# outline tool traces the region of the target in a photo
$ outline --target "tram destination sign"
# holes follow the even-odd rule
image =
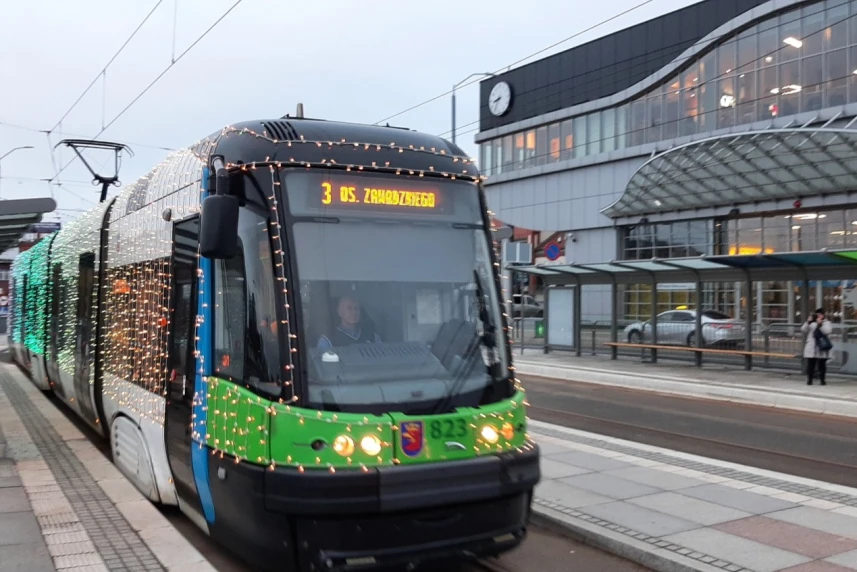
[[[355,210],[391,213],[399,212],[435,214],[450,214],[450,205],[440,188],[434,185],[414,182],[395,181],[403,177],[382,178],[358,176],[356,177],[329,177],[319,183],[316,192],[315,204],[319,207],[341,210]]]

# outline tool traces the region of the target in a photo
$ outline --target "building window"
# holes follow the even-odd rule
[[[601,113],[594,113],[588,116],[588,142],[587,155],[593,155],[598,154],[601,150]]]
[[[526,133],[518,133],[514,135],[514,154],[512,162],[514,170],[523,168],[525,156],[525,141]]]
[[[857,31],[857,0],[828,0],[773,16],[729,38],[703,55],[688,67],[637,99],[617,108],[605,109],[508,136],[500,153],[496,147],[492,159],[482,158],[488,172],[500,172],[528,167],[714,131],[857,101]]]
[[[737,80],[738,88],[737,92],[738,104],[737,111],[739,123],[751,123],[757,120],[757,106],[756,75],[756,71],[747,71],[740,74]]]
[[[631,104],[631,119],[630,144],[632,146],[637,146],[642,144],[644,140],[646,117],[645,101],[636,101]]]
[[[661,128],[663,121],[663,96],[660,89],[655,92],[647,99],[648,117],[648,123],[646,131],[646,142],[656,142],[660,140],[662,136],[661,132]]]
[[[622,242],[623,246],[622,259],[629,260],[649,259],[654,257],[663,258],[682,258],[714,254],[714,228],[710,220],[690,220],[625,227],[622,231]]]
[[[627,138],[629,126],[628,124],[629,106],[625,105],[616,109],[616,148],[621,149],[626,147],[628,140]]]
[[[543,126],[536,130],[536,165],[542,165],[546,164],[548,156],[547,145],[547,134],[548,128]]]
[[[800,65],[800,61],[797,60],[785,63],[780,66],[780,85],[777,89],[777,93],[779,97],[779,116],[788,116],[798,113],[799,107],[801,82]]]
[[[548,127],[548,137],[550,154],[548,158],[548,162],[556,162],[560,160],[561,147],[560,128],[560,124],[554,123]]]
[[[528,130],[525,135],[525,144],[524,163],[523,168],[529,168],[535,166],[536,154],[536,130]]]
[[[815,111],[820,110],[823,106],[822,88],[823,82],[822,55],[815,56],[803,59],[801,73],[803,84],[803,88],[801,92],[801,111]]]
[[[801,56],[803,57],[821,54],[823,47],[823,31],[825,27],[825,15],[823,3],[818,3],[803,8],[803,12],[802,23],[803,45],[801,49]]]
[[[492,173],[497,174],[501,172],[504,161],[503,139],[495,139],[493,142],[493,168]]]
[[[574,141],[573,156],[576,158],[585,156],[587,151],[587,122],[585,116],[574,121]]]
[[[508,172],[512,170],[514,165],[513,144],[511,135],[508,135],[503,138],[502,154],[503,164],[502,172]]]
[[[680,107],[681,105],[679,124],[679,135],[683,136],[691,135],[697,132],[697,118],[699,111],[699,95],[698,91],[699,79],[699,66],[695,65],[684,72],[683,77],[682,90],[680,95],[681,99]]]
[[[676,78],[676,81],[669,85],[666,92],[664,101],[663,134],[663,139],[675,139],[678,135],[679,105],[680,104],[681,86],[680,80]]]
[[[481,145],[481,156],[480,165],[482,173],[487,176],[491,174],[492,165],[493,145],[492,141]]]
[[[561,123],[562,147],[562,154],[561,156],[562,160],[571,159],[573,155],[574,143],[573,124],[573,120],[569,119]]]
[[[616,114],[618,110],[614,109],[608,109],[603,112],[602,117],[602,152],[608,152],[614,150],[616,141],[615,139],[616,129]]]
[[[845,47],[848,43],[848,35],[849,7],[846,0],[837,0],[834,2],[828,2],[829,7],[826,14],[826,22],[828,27],[823,31],[824,51],[830,51]]]
[[[825,106],[831,107],[845,105],[847,102],[847,79],[848,75],[847,58],[848,53],[846,49],[841,49],[826,54],[825,77],[826,82],[825,85],[826,97]]]

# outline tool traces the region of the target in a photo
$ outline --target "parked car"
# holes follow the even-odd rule
[[[538,317],[540,318],[544,316],[544,310],[541,306],[532,296],[525,294],[513,294],[513,301],[512,309],[513,313],[513,318],[517,318],[521,317],[525,318]]]
[[[702,346],[726,346],[737,347],[745,341],[745,327],[743,321],[732,319],[728,315],[712,310],[704,310],[702,314]],[[657,317],[657,344],[696,346],[696,310],[673,310],[661,313]],[[632,323],[623,330],[628,343],[652,343],[652,327],[649,321]]]

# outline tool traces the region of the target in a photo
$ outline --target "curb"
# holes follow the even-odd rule
[[[809,412],[834,416],[857,417],[857,401],[841,397],[829,398],[811,396],[788,390],[780,391],[773,391],[746,385],[711,382],[703,383],[685,378],[671,377],[660,377],[642,373],[631,374],[580,367],[563,367],[539,364],[523,361],[515,361],[515,369],[517,374],[557,380],[564,380],[603,385],[689,397]]]
[[[712,566],[654,546],[642,541],[585,522],[545,507],[533,505],[531,522],[557,533],[659,572],[724,572],[723,568]]]

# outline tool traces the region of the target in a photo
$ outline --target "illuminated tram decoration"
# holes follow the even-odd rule
[[[232,126],[168,157],[161,165],[16,258],[11,273],[10,350],[40,388],[51,391],[111,442],[117,467],[153,502],[177,505],[203,530],[262,570],[349,570],[356,563],[408,565],[439,555],[493,555],[516,546],[524,538],[533,488],[539,479],[539,448],[528,438],[525,393],[514,376],[509,343],[510,326],[503,315],[497,265],[479,172],[458,147],[434,136],[384,127],[285,119]],[[448,525],[426,528],[419,523],[454,514]]]

